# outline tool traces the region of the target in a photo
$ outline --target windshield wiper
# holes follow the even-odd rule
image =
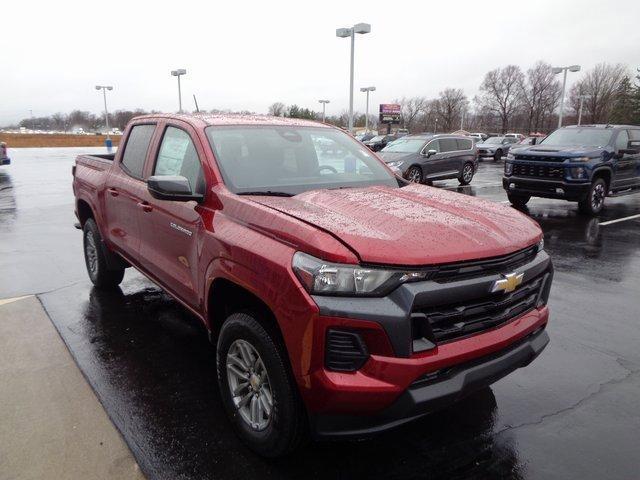
[[[265,190],[267,191],[255,191],[243,192],[239,192],[238,195],[257,195],[271,196],[286,197],[291,197],[295,195],[287,192],[275,191]]]

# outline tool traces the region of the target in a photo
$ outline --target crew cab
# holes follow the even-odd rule
[[[116,155],[80,155],[73,169],[73,187],[89,277],[97,288],[116,288],[131,265],[166,290],[203,323],[216,347],[216,364],[222,404],[242,441],[264,456],[278,456],[294,450],[310,432],[313,438],[363,437],[387,430],[439,409],[531,362],[547,346],[548,298],[554,271],[539,226],[523,213],[506,206],[452,192],[407,182],[394,174],[375,154],[340,129],[312,121],[262,116],[151,115],[134,118],[127,127]],[[331,142],[341,147],[324,152],[321,145]]]
[[[640,126],[622,125],[583,125],[564,127],[556,130],[537,145],[518,149],[507,155],[504,169],[503,186],[506,191],[510,202],[515,206],[523,207],[532,196],[577,201],[581,212],[591,215],[596,215],[603,209],[606,196],[620,196],[640,191]]]

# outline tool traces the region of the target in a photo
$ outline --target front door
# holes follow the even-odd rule
[[[198,294],[198,256],[203,233],[203,223],[199,210],[199,204],[194,201],[184,202],[154,199],[147,191],[144,200],[146,205],[140,217],[141,238],[140,255],[143,268],[169,288],[186,303],[197,309],[201,301]],[[179,175],[188,178],[193,192],[205,193],[205,181],[200,159],[203,154],[197,150],[202,148],[194,141],[195,133],[187,126],[168,125],[164,131],[151,175]]]

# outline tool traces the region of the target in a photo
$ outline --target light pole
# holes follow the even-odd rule
[[[323,111],[322,112],[322,122],[325,123],[326,104],[327,104],[331,102],[328,100],[321,100],[323,99],[317,101],[322,104]]]
[[[561,93],[560,108],[559,114],[558,129],[562,126],[565,92],[566,87],[567,71],[577,72],[581,69],[580,65],[570,65],[572,66],[558,67],[553,67],[552,71],[554,74],[558,74],[564,72],[563,80],[563,84]]]
[[[186,74],[186,69],[177,69],[172,71],[171,70],[171,75],[177,77],[178,83],[179,108],[179,113],[182,113],[181,91],[181,89],[180,76]]]
[[[369,96],[370,92],[372,92],[376,90],[376,86],[372,86],[368,87],[363,87],[359,90],[362,92],[366,92],[366,105],[365,126],[365,133],[369,131],[368,125],[369,103]]]
[[[109,133],[110,133],[108,114],[106,95],[106,91],[109,90],[109,91],[113,90],[113,86],[96,85],[95,88],[97,91],[102,90],[103,94],[104,103],[105,117],[105,123],[107,131],[107,136],[105,140],[107,144],[111,141]]]
[[[581,125],[581,120],[582,116],[583,108],[584,101],[587,96],[588,95],[579,95],[580,102],[579,106],[578,119],[577,124],[580,125]]]
[[[366,23],[359,23],[350,28],[340,28],[336,29],[336,36],[342,38],[351,37],[350,73],[349,102],[349,132],[353,133],[353,102],[354,68],[354,54],[355,34],[365,34],[371,32],[371,25]]]

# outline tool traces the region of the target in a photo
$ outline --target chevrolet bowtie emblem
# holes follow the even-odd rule
[[[515,273],[503,274],[504,278],[496,281],[493,285],[492,292],[497,292],[501,291],[505,293],[509,293],[514,291],[523,281],[524,273],[519,274]]]

